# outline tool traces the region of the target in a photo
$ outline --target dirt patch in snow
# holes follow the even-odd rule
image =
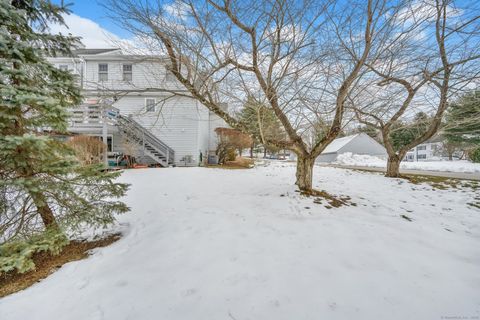
[[[307,196],[311,197],[315,197],[313,202],[317,204],[322,204],[322,200],[326,200],[328,204],[324,207],[328,209],[334,208],[338,208],[344,206],[356,206],[356,203],[350,202],[351,198],[348,196],[336,196],[329,193],[323,190],[317,190],[313,189],[309,191],[302,191],[301,194]]]
[[[212,165],[210,164],[205,167],[209,168],[213,168],[232,169],[249,169],[254,167],[254,160],[249,158],[239,157],[237,157],[236,160],[232,161],[226,161],[226,163],[222,165]]]
[[[101,239],[92,241],[81,241],[75,240],[70,242],[59,255],[52,255],[47,252],[40,252],[34,255],[33,260],[37,269],[22,274],[15,271],[10,272],[0,275],[0,298],[24,289],[44,279],[60,268],[66,263],[83,259],[89,256],[89,250],[100,247],[105,247],[120,239],[121,235],[119,234],[113,234]]]

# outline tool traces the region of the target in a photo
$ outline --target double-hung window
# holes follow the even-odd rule
[[[98,64],[98,77],[99,81],[108,81],[108,64],[104,63],[100,63],[102,64]]]
[[[146,98],[145,102],[146,106],[146,112],[155,112],[156,110],[156,100],[153,98]]]
[[[123,81],[127,82],[131,82],[132,80],[132,64],[123,64]]]

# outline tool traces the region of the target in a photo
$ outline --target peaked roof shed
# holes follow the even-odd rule
[[[370,155],[383,157],[387,155],[385,148],[379,143],[368,135],[364,133],[360,133],[336,139],[330,143],[315,161],[322,162],[331,162],[335,161],[338,155],[343,153],[350,152],[354,154]]]

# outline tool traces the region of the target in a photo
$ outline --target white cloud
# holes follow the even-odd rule
[[[426,21],[433,22],[436,17],[436,3],[431,0],[425,0],[421,1],[417,1],[401,10],[398,15],[399,22],[409,25]],[[447,17],[451,18],[460,16],[462,14],[462,10],[454,7],[451,5],[446,6]]]
[[[137,54],[142,55],[147,54],[162,54],[163,50],[159,45],[157,41],[147,37],[134,36],[128,39],[124,38],[121,38],[115,34],[103,28],[97,23],[87,18],[82,17],[75,14],[71,14],[63,17],[68,28],[64,25],[54,24],[50,25],[50,33],[55,34],[61,33],[64,34],[71,34],[82,38],[81,41],[86,48],[121,48],[124,54]]]
[[[167,4],[164,5],[163,8],[172,18],[175,18],[181,20],[186,20],[191,12],[190,8],[189,7],[186,3],[178,1],[174,1],[174,2]]]
[[[70,34],[81,37],[82,43],[88,48],[109,48],[118,47],[118,42],[128,41],[127,39],[123,39],[101,27],[99,24],[91,20],[74,14],[71,14],[64,17],[66,23],[68,27],[62,25],[54,24],[50,26],[52,34],[60,33],[65,34]]]

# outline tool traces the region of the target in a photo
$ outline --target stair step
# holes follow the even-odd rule
[[[174,152],[160,140],[156,141],[156,137],[140,124],[133,119],[119,115],[117,118],[116,126],[119,128],[119,132],[131,141],[144,148],[148,153],[144,155],[149,157],[154,161],[164,166],[166,166],[173,163]]]

